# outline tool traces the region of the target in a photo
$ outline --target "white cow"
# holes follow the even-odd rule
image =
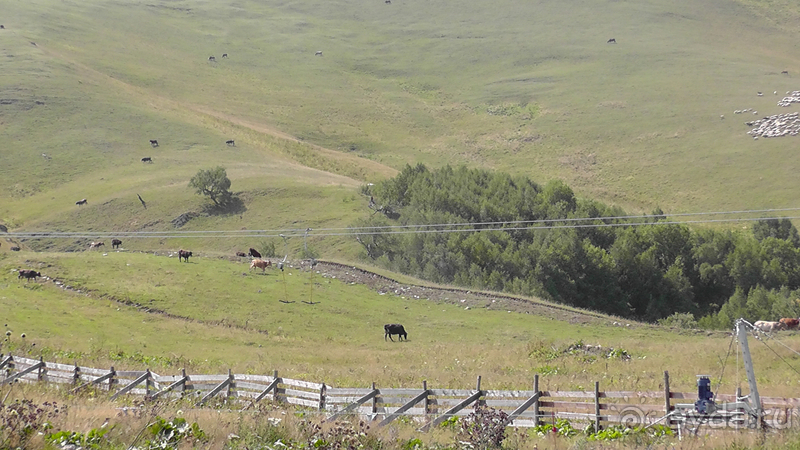
[[[780,322],[766,321],[756,321],[754,324],[755,327],[762,331],[767,333],[780,330],[786,330],[786,325]]]

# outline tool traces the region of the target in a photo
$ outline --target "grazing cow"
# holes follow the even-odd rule
[[[239,257],[246,257],[247,255],[243,252],[236,252],[236,256]]]
[[[785,325],[786,329],[793,329],[797,328],[800,323],[800,319],[794,318],[781,318],[779,322]]]
[[[788,71],[786,70],[785,70],[780,73],[782,74],[787,74],[788,76]]]
[[[0,25],[0,29],[4,29],[5,28],[4,25]]]
[[[270,260],[255,259],[251,261],[250,270],[254,268],[260,268],[262,271],[262,273],[265,272],[265,268],[273,266]]]
[[[385,0],[385,4],[391,4],[391,0]]]
[[[91,242],[89,245],[90,248],[99,248],[100,246],[104,246],[104,242]]]
[[[154,139],[149,140],[149,141],[152,147],[158,147],[159,145],[158,141]]]
[[[216,61],[216,58],[213,56],[211,56],[207,59],[210,61]]]
[[[17,246],[14,246],[10,247],[10,250],[13,251],[19,251],[21,250],[20,247]]]
[[[144,157],[140,160],[143,162],[153,163],[151,162],[153,162],[151,157]]]
[[[407,340],[407,334],[402,324],[387,324],[384,326],[385,334],[385,341],[387,336],[393,342],[392,335],[398,335],[398,341],[403,339]]]
[[[228,56],[228,54],[227,53],[223,53],[222,56],[222,58],[227,58]]]
[[[118,239],[114,238],[116,239],[112,239],[112,248],[116,249],[120,247],[122,243],[122,241]]]
[[[321,51],[316,51],[315,56],[323,56],[323,52]]]
[[[262,256],[260,253],[253,248],[250,248],[249,251],[248,255],[254,258],[256,258],[260,259]]]
[[[235,141],[233,140],[228,140],[227,139],[226,144],[230,146],[235,146]]]
[[[607,43],[612,43],[616,44],[616,42],[615,38],[612,38],[608,40]]]
[[[26,278],[26,281],[32,278],[33,278],[35,281],[37,277],[41,277],[42,276],[40,272],[37,272],[33,270],[21,269],[20,268],[18,276],[18,279],[25,278]]]
[[[786,325],[780,322],[764,321],[758,321],[754,323],[755,327],[762,331],[766,333],[785,329]]]
[[[87,199],[85,198],[76,202],[75,204],[80,206],[81,205],[86,205],[87,203]]]
[[[193,256],[191,251],[186,251],[181,249],[178,253],[179,259],[180,262],[183,259],[185,259],[185,262],[188,262],[189,257]]]

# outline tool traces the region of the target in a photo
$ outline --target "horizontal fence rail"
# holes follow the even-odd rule
[[[467,416],[479,406],[489,407],[508,414],[507,425],[514,427],[532,427],[565,419],[575,423],[592,424],[596,430],[611,425],[645,426],[660,423],[675,429],[690,427],[693,420],[699,425],[704,417],[674,416],[675,403],[692,404],[697,398],[697,394],[669,391],[669,374],[665,372],[664,391],[600,391],[597,381],[591,391],[540,391],[539,376],[534,376],[532,390],[482,390],[480,376],[474,389],[430,389],[425,381],[419,388],[378,388],[374,385],[363,388],[339,388],[320,383],[279,377],[277,371],[270,375],[242,374],[206,375],[187,374],[183,369],[179,375],[160,375],[151,371],[120,371],[54,363],[22,357],[0,355],[0,386],[15,382],[32,383],[43,382],[67,385],[72,393],[92,387],[109,393],[113,400],[123,395],[141,395],[148,400],[191,397],[199,406],[216,398],[241,402],[245,410],[264,400],[285,403],[324,412],[327,422],[350,416],[378,422],[381,427],[400,417],[407,417],[419,423],[422,430],[428,430],[450,418]],[[763,422],[770,427],[783,429],[794,425],[800,412],[800,398],[761,397],[764,414]],[[747,426],[746,414],[742,411],[734,410],[717,415],[710,429],[739,429]],[[741,401],[741,394],[718,394],[715,399],[719,403]]]

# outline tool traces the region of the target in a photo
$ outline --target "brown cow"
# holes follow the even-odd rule
[[[779,322],[785,325],[787,329],[793,329],[797,328],[800,323],[800,319],[794,318],[781,318]]]
[[[254,268],[261,268],[263,273],[267,267],[271,267],[272,265],[271,261],[269,260],[255,259],[251,261],[250,270]]]

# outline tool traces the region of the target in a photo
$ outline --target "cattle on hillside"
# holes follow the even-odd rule
[[[154,139],[150,140],[149,141],[152,147],[158,147],[159,145],[158,141]]]
[[[786,325],[780,322],[766,321],[758,321],[754,323],[755,327],[764,332],[767,333],[775,331],[782,330],[786,329]]]
[[[112,248],[116,249],[120,247],[122,243],[122,241],[118,239],[114,238],[116,239],[112,239]]]
[[[607,43],[612,43],[616,44],[616,42],[615,38],[612,38],[608,40]]]
[[[18,275],[18,279],[25,278],[26,278],[26,281],[32,278],[33,278],[35,281],[37,277],[41,277],[42,276],[40,272],[37,272],[33,270],[24,269],[20,269]]]
[[[189,257],[193,256],[191,251],[186,251],[181,249],[178,253],[179,258],[179,262],[180,261],[185,259],[185,262],[188,262]]]
[[[259,268],[263,271],[261,272],[264,273],[266,268],[272,266],[272,264],[270,260],[255,259],[251,261],[250,270],[254,268]]]
[[[407,334],[402,324],[387,324],[384,326],[385,334],[385,341],[387,337],[393,342],[392,335],[398,335],[398,340],[403,340],[403,339],[407,340]]]
[[[100,246],[104,246],[104,242],[100,241],[102,242],[91,242],[89,245],[90,248],[99,248]]]
[[[226,143],[229,146],[235,146],[235,141],[233,140],[227,140]]]
[[[88,202],[86,198],[85,198],[76,202],[75,204],[79,206],[82,205],[86,205]]]
[[[249,251],[248,255],[254,258],[256,258],[260,259],[262,256],[258,251],[253,248],[250,248]]]
[[[781,318],[779,322],[785,325],[786,329],[796,329],[800,323],[800,319],[794,318]]]
[[[236,256],[239,257],[246,257],[247,255],[243,252],[236,252]]]
[[[153,163],[151,162],[153,162],[151,157],[144,157],[140,160],[143,162]]]

